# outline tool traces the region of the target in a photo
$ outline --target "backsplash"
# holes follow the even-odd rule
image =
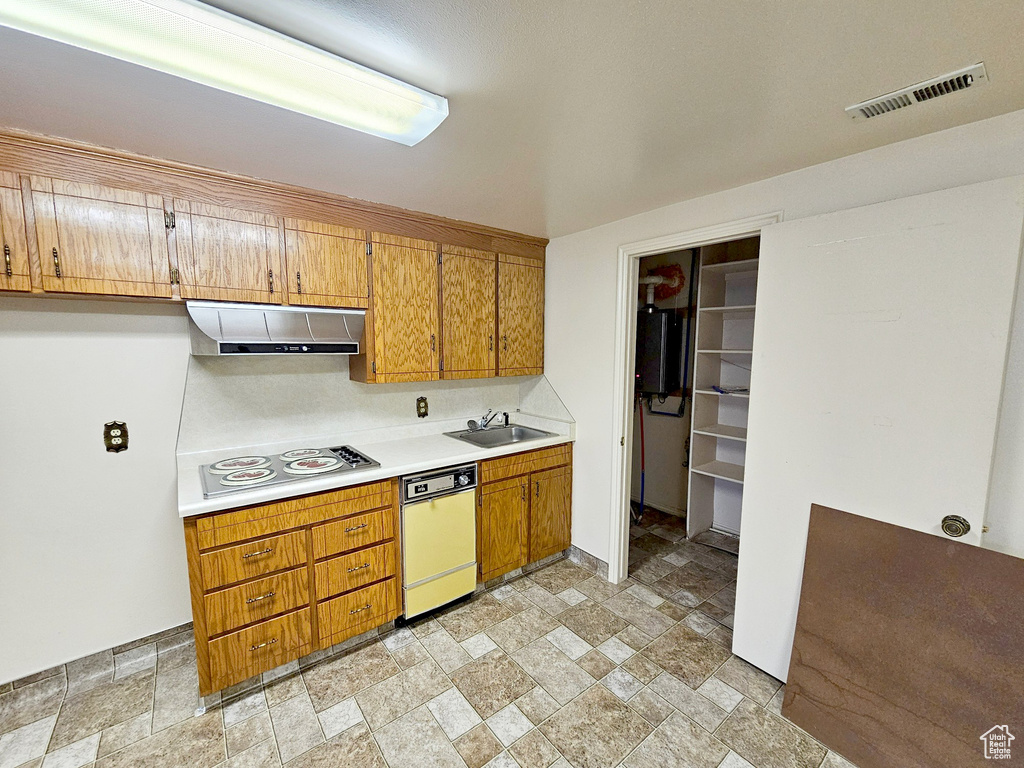
[[[177,445],[178,454],[305,438],[322,435],[467,418],[480,415],[489,409],[513,413],[520,408],[525,412],[565,421],[573,420],[544,376],[390,384],[364,384],[349,380],[348,357],[300,357],[190,358]],[[429,415],[423,419],[416,417],[415,402],[420,395],[429,398]]]

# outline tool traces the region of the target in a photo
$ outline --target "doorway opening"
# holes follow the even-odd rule
[[[635,335],[635,380],[628,573],[660,597],[685,608],[698,608],[694,629],[704,634],[716,633],[729,646],[738,562],[743,473],[752,358],[759,238],[754,236],[639,258],[638,262],[638,304]]]
[[[664,598],[683,590],[679,597],[688,603],[707,599],[703,588],[691,589],[702,579],[717,585],[722,574],[736,579],[746,431],[753,349],[753,323],[760,229],[782,218],[776,214],[619,248],[619,340],[615,354],[622,399],[617,421],[621,444],[613,470],[613,500],[620,515],[613,520],[608,576],[617,583],[632,575]]]

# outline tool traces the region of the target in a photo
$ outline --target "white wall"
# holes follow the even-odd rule
[[[547,250],[546,374],[578,422],[575,452],[573,544],[607,562],[612,509],[611,474],[621,438],[612,422],[614,322],[617,248],[621,245],[781,210],[788,220],[961,185],[1024,173],[1024,110],[999,117],[876,149],[746,186],[673,205],[552,241]],[[1024,430],[1006,429],[1007,441],[1016,438],[1017,453],[1004,441],[996,458],[1001,474],[1014,464],[1007,457],[1024,455]],[[1004,407],[1003,422],[1021,424],[1021,403],[1008,401]],[[1017,342],[1015,371],[1021,371],[1022,344]],[[1003,494],[1007,481],[998,478],[995,486]],[[859,127],[851,121],[848,131]]]
[[[0,640],[0,683],[192,620],[182,530],[177,511],[174,450],[188,357],[188,341],[183,308],[151,304],[0,297],[0,621],[5,629]],[[105,421],[126,421],[130,436],[128,452],[106,453],[102,438]]]

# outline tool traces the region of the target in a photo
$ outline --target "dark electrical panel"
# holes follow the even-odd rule
[[[636,391],[642,394],[665,395],[680,389],[680,367],[683,323],[674,310],[646,307],[638,311],[636,345]]]

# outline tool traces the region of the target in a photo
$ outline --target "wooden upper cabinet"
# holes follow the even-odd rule
[[[287,280],[290,304],[301,305],[364,308],[368,307],[369,293],[365,231],[329,224],[290,218],[284,220]]]
[[[571,545],[571,489],[572,471],[570,465],[533,473],[530,477],[532,497],[530,511],[528,561],[533,562],[566,549]]]
[[[28,242],[21,189],[18,176],[14,174],[0,171],[0,245],[2,252],[0,259],[0,290],[23,291],[31,291],[31,283],[28,250]]]
[[[171,297],[170,271],[163,199],[159,195],[90,184],[83,184],[41,177],[31,177],[30,184],[44,291],[162,297]]]
[[[493,377],[496,372],[496,254],[455,246],[443,246],[441,276],[443,339],[443,379],[459,379]]]
[[[439,379],[439,290],[437,252],[435,244],[427,241],[374,233],[372,245],[372,315],[367,321],[365,358],[366,378],[380,383],[433,380]],[[359,378],[363,372],[358,365],[352,367],[353,376]]]
[[[540,261],[499,253],[498,264],[498,372],[500,376],[511,376],[543,373],[544,346],[544,266]]]
[[[280,269],[281,259],[281,236],[278,219],[272,215],[174,199],[175,239],[180,277],[180,290],[182,298],[268,303],[281,303],[285,281]]]

